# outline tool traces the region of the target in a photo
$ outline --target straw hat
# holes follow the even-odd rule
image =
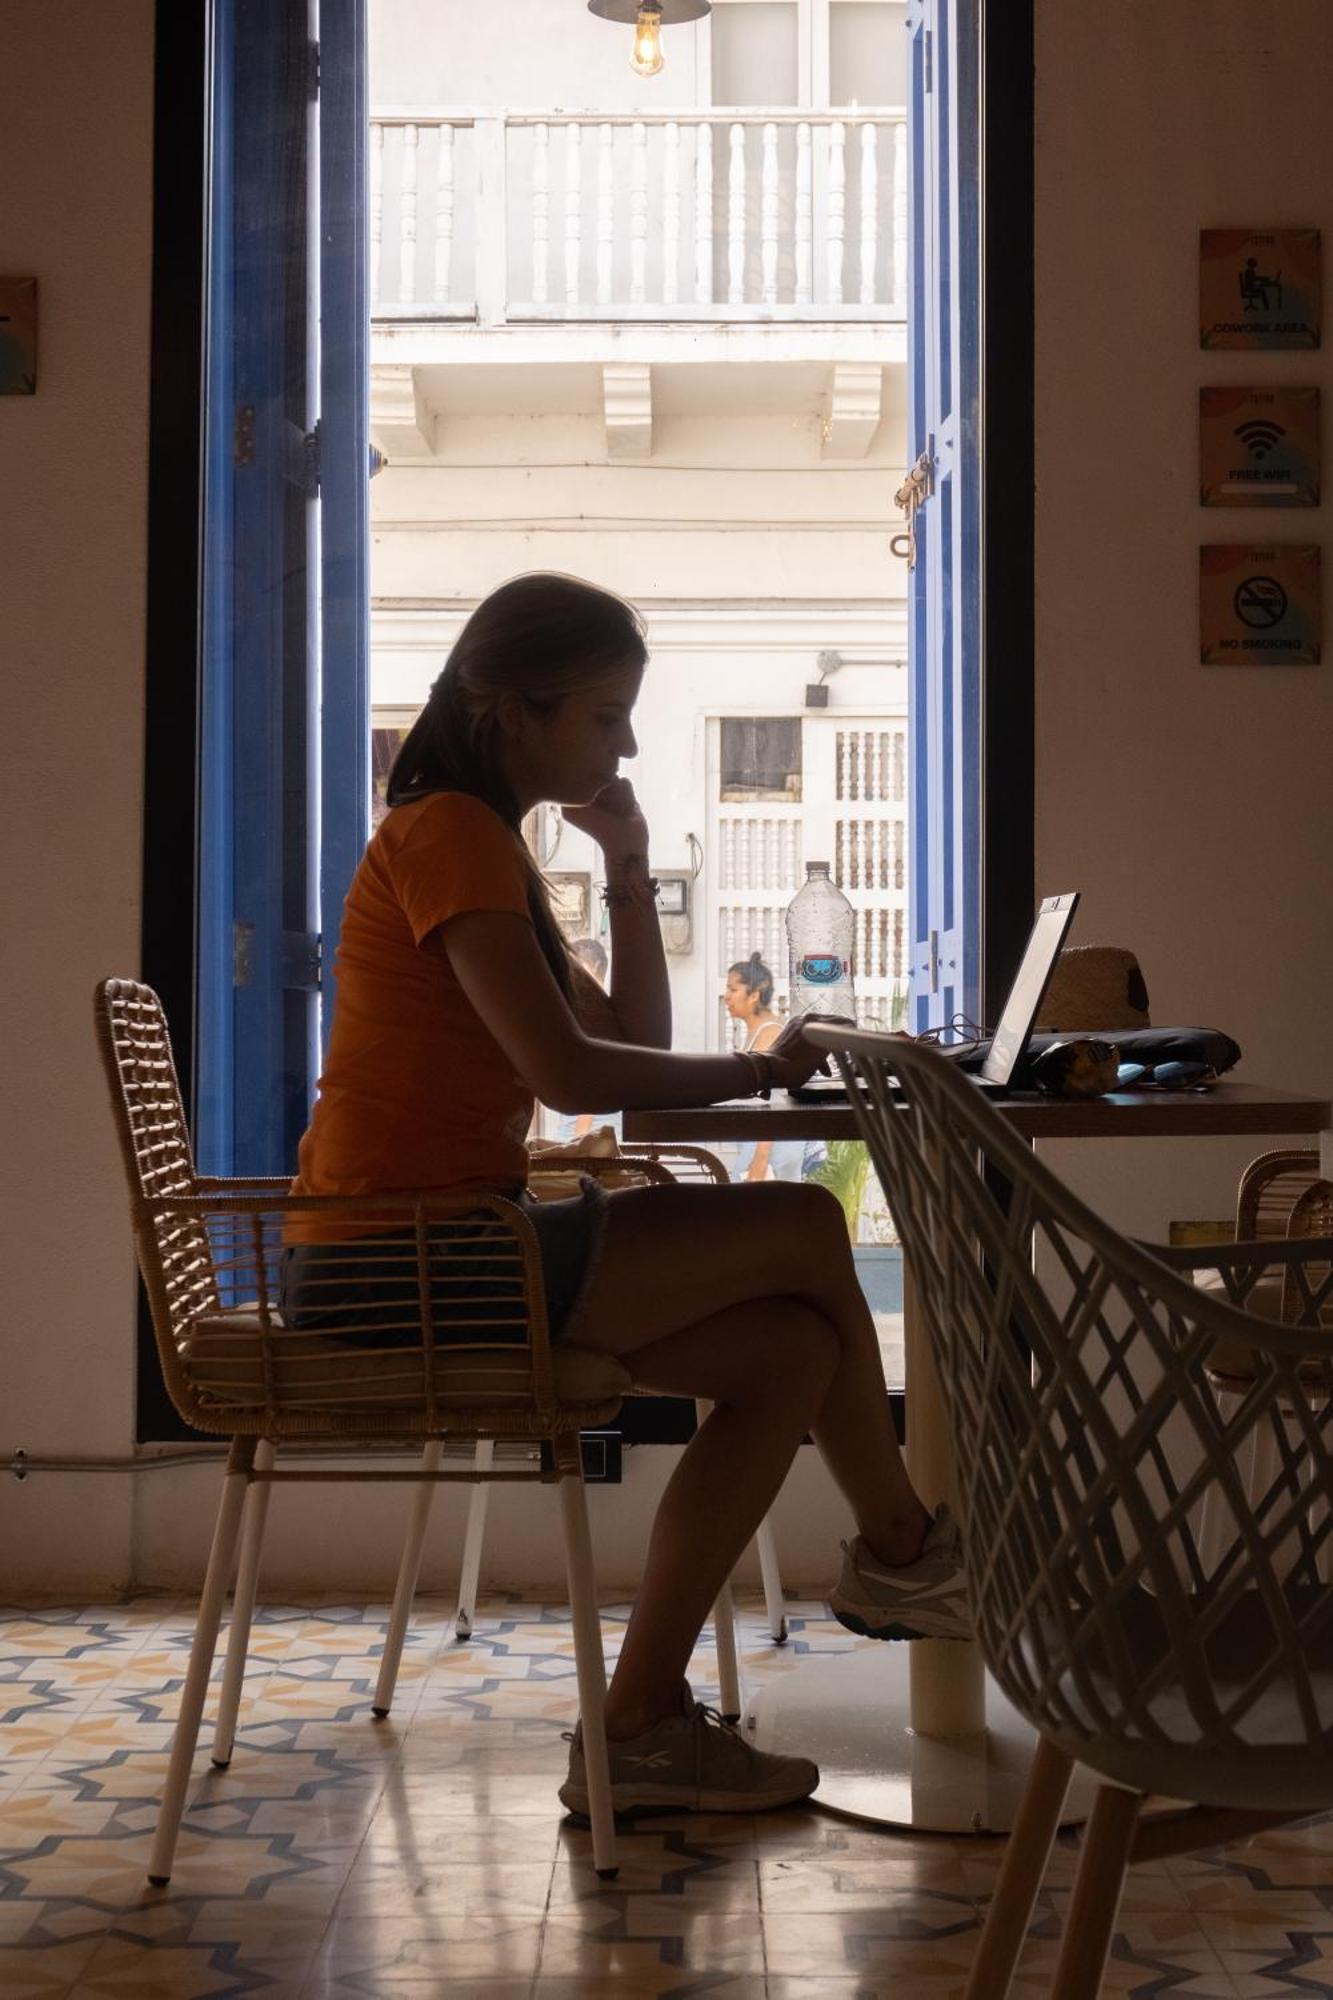
[[[1101,1031],[1137,1029],[1150,1027],[1148,991],[1135,954],[1124,948],[1096,945],[1066,946],[1059,957],[1037,1019],[1037,1028],[1058,1031]]]

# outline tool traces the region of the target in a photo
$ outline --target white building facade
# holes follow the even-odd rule
[[[728,965],[758,950],[787,989],[782,914],[811,860],[827,860],[858,913],[856,981],[862,1018],[888,1025],[900,1010],[907,980],[906,568],[891,546],[906,455],[906,155],[904,7],[895,0],[718,0],[704,22],[664,30],[665,70],[644,80],[629,69],[631,29],[592,17],[580,0],[514,0],[484,11],[459,0],[372,0],[372,438],[389,462],[373,484],[372,683],[378,769],[423,700],[468,610],[505,577],[539,567],[576,573],[631,598],[648,620],[651,659],[636,720],[642,754],[629,770],[650,819],[673,981],[678,1047],[717,1048],[731,1032],[720,1001]],[[552,811],[529,831],[573,935],[601,932],[595,852]]]

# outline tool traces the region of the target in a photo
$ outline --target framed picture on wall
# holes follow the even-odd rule
[[[1200,239],[1200,339],[1203,349],[1279,350],[1319,348],[1321,339],[1321,240],[1318,228],[1268,230],[1204,229]]]

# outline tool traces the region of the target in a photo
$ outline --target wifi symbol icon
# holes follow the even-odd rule
[[[1234,434],[1239,438],[1253,457],[1263,462],[1286,434],[1284,426],[1270,420],[1254,419],[1243,423],[1236,427]]]

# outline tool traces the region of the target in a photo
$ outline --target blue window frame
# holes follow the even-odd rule
[[[217,0],[212,13],[206,297],[195,1142],[203,1171],[220,1175],[290,1171],[318,1072],[329,975],[323,941],[335,939],[342,900],[368,831],[367,319],[365,233],[365,0]]]
[[[981,1009],[981,807],[982,803],[981,588],[979,77],[980,35],[978,0],[909,0],[911,189],[909,366],[910,454],[926,480],[925,497],[915,516],[916,553],[909,598],[912,854],[910,909],[913,1026],[918,1031],[947,1021],[958,1011],[978,1020]]]

